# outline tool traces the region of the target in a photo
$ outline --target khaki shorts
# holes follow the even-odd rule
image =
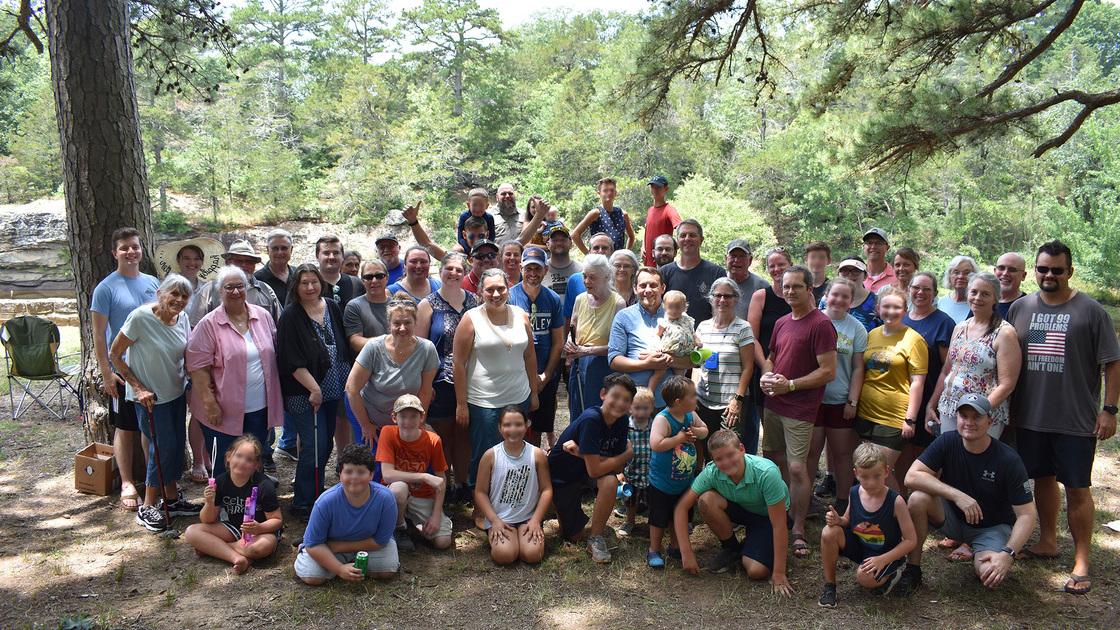
[[[814,423],[783,416],[767,408],[764,412],[762,423],[763,430],[762,447],[763,452],[780,452],[784,451],[788,462],[804,462],[808,456],[813,435]]]
[[[435,507],[435,499],[410,496],[405,509],[405,518],[413,523],[418,531],[422,529],[423,525],[431,516]],[[435,535],[425,535],[426,539],[430,540],[441,537],[450,537],[452,533],[452,521],[442,511],[442,506],[440,506],[440,529]]]

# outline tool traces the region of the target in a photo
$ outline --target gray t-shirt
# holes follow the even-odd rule
[[[373,338],[386,334],[389,329],[387,318],[387,302],[377,303],[371,302],[364,296],[358,296],[346,304],[343,316],[343,326],[345,335],[349,337],[357,333],[367,338]]]
[[[171,402],[181,396],[185,392],[186,374],[184,363],[185,351],[190,331],[190,324],[185,312],[180,313],[175,324],[170,326],[163,323],[154,313],[151,305],[143,305],[129,314],[119,332],[134,341],[128,351],[126,361],[130,369],[141,382],[156,395],[156,404]],[[126,400],[136,400],[132,386],[126,384]]]
[[[756,274],[751,272],[744,281],[737,283],[740,290],[740,298],[734,310],[735,316],[746,321],[748,319],[750,303],[754,293],[772,284]]]
[[[582,271],[582,263],[575,260],[570,260],[570,263],[564,267],[559,267],[555,266],[550,263],[545,280],[542,284],[550,288],[562,298],[564,298],[568,279],[573,275]]]
[[[361,394],[370,421],[376,426],[386,426],[392,424],[391,412],[396,399],[404,393],[418,394],[422,384],[422,373],[435,370],[440,363],[434,346],[428,339],[418,338],[416,346],[411,354],[402,364],[395,363],[389,355],[385,345],[386,337],[382,336],[369,341],[358,355],[356,362],[371,372],[370,380],[362,387]]]
[[[1013,421],[1017,427],[1040,431],[1090,437],[1094,434],[1096,418],[1100,412],[1101,370],[1103,365],[1120,359],[1120,344],[1108,313],[1094,300],[1080,291],[1064,304],[1053,306],[1045,305],[1037,292],[1013,302],[1008,314],[1008,321],[1015,327],[1024,357],[1017,385],[1014,392]]]
[[[849,398],[851,379],[854,366],[852,361],[854,352],[866,352],[868,344],[868,332],[862,323],[852,315],[846,313],[844,319],[838,321],[831,320],[837,334],[837,363],[836,378],[825,386],[823,404],[846,404]]]
[[[726,271],[720,266],[702,259],[699,264],[688,270],[681,269],[678,260],[660,267],[666,290],[676,290],[685,294],[688,304],[686,311],[695,321],[700,322],[711,319],[712,310],[708,295],[712,284],[716,279],[726,276]]]

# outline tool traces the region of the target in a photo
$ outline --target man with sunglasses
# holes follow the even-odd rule
[[[998,258],[993,271],[1000,283],[1000,296],[997,308],[1001,317],[1006,319],[1012,303],[1027,295],[1020,288],[1021,283],[1027,278],[1026,260],[1019,253],[1009,252],[1003,254]]]
[[[1075,545],[1074,567],[1063,589],[1070,594],[1086,594],[1091,588],[1089,557],[1096,511],[1090,487],[1097,440],[1107,440],[1115,434],[1117,425],[1117,403],[1120,396],[1120,345],[1108,313],[1093,299],[1068,285],[1074,272],[1070,248],[1058,240],[1044,243],[1038,250],[1034,269],[1039,291],[1013,302],[1006,319],[1016,328],[1024,358],[1012,404],[1012,423],[1016,428],[1017,448],[1031,478],[1035,479],[1035,493],[1041,530],[1039,540],[1027,553],[1037,557],[1058,557],[1057,524],[1060,507],[1059,483],[1065,487],[1069,528]],[[1104,372],[1104,406],[1100,397],[1102,367]]]
[[[496,243],[488,239],[483,239],[474,243],[470,253],[471,269],[462,282],[462,289],[476,294],[480,293],[481,276],[483,272],[496,267],[498,263],[499,249]]]

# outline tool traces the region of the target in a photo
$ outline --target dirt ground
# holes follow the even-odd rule
[[[490,561],[486,540],[462,509],[455,514],[456,549],[440,553],[419,545],[417,551],[402,555],[402,572],[391,581],[350,584],[338,580],[321,587],[307,587],[293,577],[291,540],[301,538],[304,523],[288,517],[294,463],[279,461],[286,536],[277,553],[240,577],[218,559],[196,557],[184,539],[164,540],[135,525],[132,513],[117,507],[117,498],[82,495],[73,488],[74,453],[83,447],[81,426],[73,413],[61,422],[40,411],[11,422],[5,395],[0,416],[0,628],[56,628],[68,621],[108,628],[335,628],[349,626],[386,629],[405,628],[822,628],[1120,628],[1118,572],[1120,565],[1120,535],[1102,526],[1120,517],[1118,443],[1103,444],[1095,466],[1097,518],[1093,555],[1094,590],[1078,598],[1059,592],[1071,566],[1072,540],[1063,531],[1061,560],[1020,560],[1006,584],[992,592],[975,580],[969,564],[949,563],[931,535],[923,563],[925,587],[909,600],[876,597],[857,587],[851,564],[841,564],[838,608],[826,611],[816,605],[822,581],[817,549],[806,559],[790,558],[790,575],[797,592],[791,601],[773,596],[768,583],[756,583],[741,575],[686,575],[673,560],[663,572],[645,567],[648,529],[641,522],[634,538],[618,539],[612,531],[622,522],[613,515],[608,540],[617,547],[612,565],[595,565],[583,549],[558,541],[555,521],[546,522],[547,554],[542,565],[499,568]],[[702,563],[716,553],[715,539],[700,525],[692,537]],[[201,500],[202,485],[181,481],[191,501]],[[819,540],[820,520],[810,520],[809,538]],[[183,531],[191,520],[177,517],[172,525]],[[329,471],[328,484],[338,481]]]

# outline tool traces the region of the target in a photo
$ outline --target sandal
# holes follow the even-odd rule
[[[796,534],[793,536],[792,547],[793,552],[796,557],[805,557],[809,555],[810,551],[810,547],[804,535],[800,534]]]
[[[961,543],[945,536],[938,544],[939,547],[945,549],[954,549],[958,547]]]
[[[1092,587],[1091,578],[1086,575],[1080,575],[1072,573],[1071,572],[1069,580],[1064,587],[1064,591],[1069,594],[1078,595],[1084,595],[1089,593]],[[1076,583],[1087,583],[1087,585],[1083,587],[1076,587]]]
[[[962,543],[962,544],[949,554],[948,559],[952,561],[959,561],[972,560],[974,556],[974,553],[971,547],[967,544]]]
[[[137,492],[134,486],[131,491],[127,493],[122,490],[120,497],[121,506],[126,509],[135,511],[139,508],[141,496]]]
[[[197,467],[192,469],[190,474],[191,480],[195,483],[208,483],[209,475],[204,467]]]
[[[1057,553],[1051,554],[1043,554],[1036,552],[1031,549],[1023,549],[1018,555],[1024,558],[1042,560],[1051,560],[1056,559],[1061,555]]]

